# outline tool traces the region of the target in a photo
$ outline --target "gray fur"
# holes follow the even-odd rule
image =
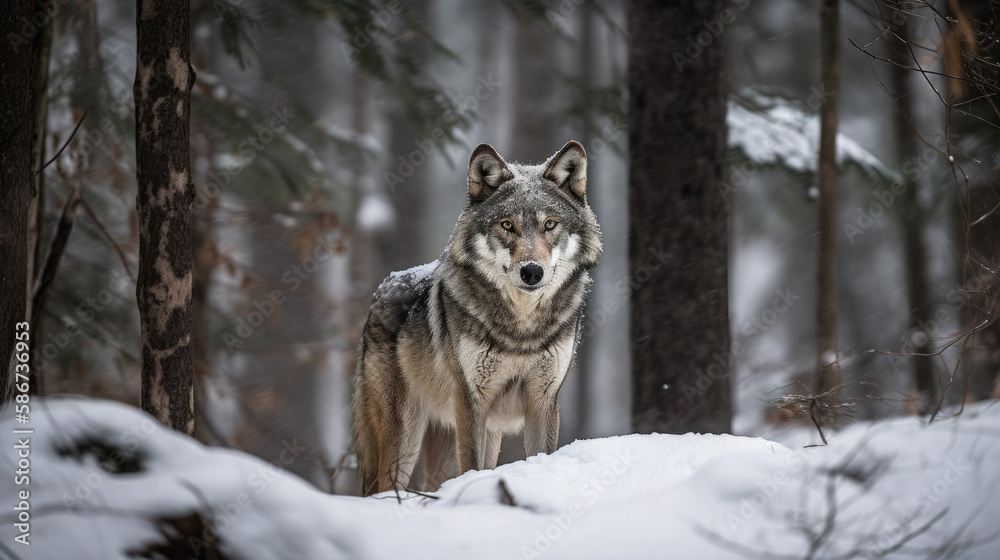
[[[479,145],[470,159],[468,182],[469,204],[460,217],[447,248],[436,262],[389,276],[376,291],[362,337],[354,388],[352,430],[363,494],[407,487],[429,425],[437,435],[450,429],[455,445],[427,444],[423,449],[454,449],[460,471],[495,467],[502,435],[523,430],[527,455],[556,450],[559,416],[556,395],[573,361],[591,281],[588,271],[597,265],[602,251],[600,228],[586,200],[586,158],[583,147],[572,141],[542,165],[509,164],[488,144]],[[544,272],[540,281],[530,286],[521,271],[527,265],[538,265]],[[450,464],[444,457],[425,457],[425,465]],[[441,473],[427,473],[425,480],[441,480]]]

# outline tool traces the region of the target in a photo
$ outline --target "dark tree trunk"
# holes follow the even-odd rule
[[[576,394],[575,405],[576,423],[564,430],[560,441],[572,442],[577,439],[586,437],[592,415],[591,397],[589,390],[592,383],[591,376],[594,365],[592,348],[582,348],[577,354],[575,373]],[[588,92],[595,87],[595,67],[599,58],[598,45],[595,39],[595,21],[592,4],[588,0],[581,8],[582,27],[580,37],[580,65],[579,72],[581,87]],[[595,132],[590,125],[590,119],[585,119],[579,140],[587,146],[592,146],[591,141]],[[592,317],[596,315],[590,311],[599,311],[601,302],[595,300],[592,293],[585,316]],[[594,205],[599,195],[596,194],[589,196],[590,203]]]
[[[837,172],[836,161],[836,139],[838,124],[838,105],[840,74],[839,24],[839,0],[823,0],[820,7],[821,85],[823,96],[820,112],[821,127],[818,160],[818,187],[819,193],[817,205],[819,233],[817,256],[816,347],[817,395],[829,392],[841,383],[840,369],[836,362],[838,346],[835,291],[837,218],[836,203]],[[829,403],[837,402],[837,396],[835,392],[822,399]]]
[[[29,205],[27,227],[26,304],[25,316],[31,326],[30,356],[35,356],[37,342],[41,339],[40,322],[41,309],[35,307],[35,284],[45,266],[44,260],[45,252],[42,240],[41,232],[44,227],[45,199],[44,182],[44,172],[38,172],[33,178],[34,195]],[[50,15],[47,22],[40,28],[34,39],[34,50],[32,58],[32,81],[31,86],[33,105],[34,124],[32,146],[32,170],[41,170],[45,159],[45,145],[47,126],[47,94],[49,67],[53,37],[54,19],[58,12],[58,4],[52,3]],[[43,392],[41,370],[35,370],[34,375],[34,383],[30,385],[33,393]]]
[[[10,361],[15,345],[15,325],[26,319],[28,264],[28,241],[27,230],[29,207],[33,197],[32,168],[32,155],[34,124],[32,85],[32,70],[34,54],[33,34],[24,34],[37,29],[25,25],[22,20],[30,21],[37,7],[35,2],[28,0],[11,0],[0,13],[0,35],[4,44],[0,55],[0,97],[3,101],[0,123],[0,194],[3,211],[0,215],[0,364],[3,368],[3,376],[0,380],[0,405],[13,397],[14,368]]]
[[[422,164],[412,166],[412,173],[404,177],[403,182],[394,182],[388,186],[388,194],[396,219],[391,232],[385,232],[377,236],[378,257],[373,260],[377,263],[382,263],[383,269],[376,271],[376,276],[381,279],[390,272],[404,270],[423,263],[421,257],[427,230],[423,218],[426,214],[428,191],[427,178],[429,163],[424,159]],[[395,172],[403,159],[419,161],[422,156],[415,141],[422,140],[410,122],[403,107],[398,106],[391,113],[389,119],[390,132],[389,153],[392,159],[389,163],[389,170]]]
[[[137,3],[137,66],[134,90],[136,113],[136,157],[138,192],[137,203],[140,233],[139,266],[136,291],[141,325],[141,407],[166,425],[190,435],[194,431],[191,297],[192,299],[191,208],[195,193],[191,175],[189,133],[190,109],[190,91],[195,79],[190,63],[190,10],[188,2],[167,2],[144,0]]]
[[[726,116],[725,34],[715,38],[699,53],[688,52],[688,39],[706,31],[702,24],[717,17],[726,4],[721,0],[706,2],[659,2],[648,0],[631,2],[628,15],[629,35],[630,143],[629,236],[633,378],[633,428],[638,432],[726,432],[731,430],[730,360],[727,282],[728,208],[716,185],[722,180],[726,149]]]
[[[422,257],[427,234],[426,223],[423,218],[427,213],[429,158],[419,149],[419,145],[431,139],[420,136],[430,132],[418,130],[413,124],[404,104],[400,102],[390,108],[389,119],[390,132],[388,172],[395,173],[404,179],[400,182],[387,181],[388,195],[396,216],[393,231],[377,236],[378,259],[386,268],[375,273],[379,280],[392,271],[404,270],[423,263]],[[425,40],[416,34],[401,34],[399,48],[407,53],[418,67],[425,68],[428,60],[428,48]],[[410,12],[417,21],[430,28],[428,0],[416,0],[409,5]]]
[[[926,268],[926,250],[922,235],[925,213],[919,201],[918,192],[919,185],[916,179],[908,174],[904,178],[903,192],[900,196],[900,220],[904,249],[908,296],[910,343],[905,350],[917,354],[927,354],[932,350],[928,340],[934,333],[917,334],[933,320],[933,310]],[[893,58],[897,64],[890,67],[891,85],[898,107],[893,119],[893,125],[897,155],[897,164],[901,169],[905,162],[918,155],[918,138],[911,119],[915,116],[912,88],[909,81],[910,71],[905,68],[914,66],[907,44],[908,38],[908,26],[904,23],[891,25],[897,39],[893,45]],[[931,406],[936,403],[937,383],[932,357],[916,356],[912,360],[913,386],[916,390],[919,400]],[[906,13],[899,1],[894,3],[892,22]]]
[[[44,162],[47,112],[47,94],[49,67],[53,37],[53,27],[52,20],[56,14],[59,4],[53,4],[52,15],[47,23],[40,28],[34,39],[34,50],[32,58],[32,79],[31,86],[33,105],[34,124],[32,146],[32,170],[40,170]],[[42,267],[42,256],[45,252],[38,249],[39,229],[42,220],[44,200],[43,183],[44,173],[40,172],[33,177],[34,196],[29,210],[27,236],[28,234],[27,299],[26,317],[33,317],[32,301],[34,281]]]
[[[1000,202],[997,170],[1000,157],[995,150],[988,158],[980,161],[978,173],[966,183],[958,179],[962,196],[949,207],[954,226],[958,259],[956,271],[959,286],[948,294],[963,333],[975,327],[977,331],[959,345],[958,363],[953,373],[936,378],[940,385],[936,402],[931,403],[932,413],[941,405],[1000,397],[1000,321],[995,320],[1000,312],[1000,276],[996,272],[1000,262],[1000,214],[996,210]],[[944,12],[949,21],[940,38],[944,73],[956,77],[947,81],[950,105],[946,107],[944,116],[949,138],[958,138],[991,135],[996,145],[998,116],[994,84],[1000,77],[995,62],[1000,54],[994,39],[997,3],[993,2],[948,0]],[[953,377],[962,389],[962,394],[948,395]],[[961,161],[962,155],[952,147],[952,153]]]
[[[514,100],[511,145],[500,148],[501,152],[515,162],[539,162],[555,153],[561,146],[555,136],[554,113],[560,109],[557,89],[559,80],[556,74],[557,65],[553,62],[552,42],[553,34],[547,22],[528,15],[518,14],[514,35],[516,70],[513,92]]]

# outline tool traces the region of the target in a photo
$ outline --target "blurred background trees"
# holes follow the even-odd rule
[[[192,176],[197,193],[192,209],[193,313],[197,436],[210,444],[240,448],[279,463],[282,450],[298,451],[285,467],[324,489],[351,492],[347,405],[358,337],[370,295],[389,271],[432,261],[444,247],[466,199],[464,167],[472,147],[485,140],[516,160],[542,161],[573,137],[588,149],[592,201],[605,237],[605,255],[597,274],[576,368],[561,391],[562,442],[633,431],[632,343],[631,316],[629,292],[681,299],[672,286],[681,279],[721,307],[728,292],[728,336],[720,330],[724,316],[686,318],[683,301],[652,307],[650,331],[684,350],[689,359],[654,353],[655,367],[677,379],[670,399],[649,401],[680,420],[694,409],[683,395],[728,347],[730,379],[716,382],[716,409],[667,426],[678,431],[727,429],[743,434],[773,435],[801,410],[771,407],[774,398],[816,389],[816,297],[819,110],[825,99],[820,77],[819,10],[815,2],[723,0],[677,25],[658,65],[673,73],[680,56],[712,63],[711,78],[690,80],[687,65],[677,83],[649,84],[656,104],[682,118],[689,99],[710,105],[716,135],[722,106],[727,145],[717,161],[690,162],[699,135],[674,126],[655,154],[629,150],[627,6],[619,2],[304,1],[296,2],[193,0],[190,57],[197,76],[191,99]],[[1000,359],[995,317],[997,124],[995,57],[996,8],[989,1],[951,1],[944,3],[841,3],[841,89],[837,150],[835,279],[839,368],[846,386],[841,396],[864,418],[935,410],[990,395]],[[135,295],[138,229],[134,118],[135,15],[132,1],[63,2],[53,19],[44,152],[61,156],[44,171],[38,206],[35,290],[65,214],[75,218],[34,327],[36,376],[41,392],[85,394],[139,404],[139,334]],[[637,285],[630,260],[651,240],[674,236],[695,252],[699,245],[658,209],[703,200],[705,235],[711,238],[711,286],[700,284],[681,261],[671,261],[656,283]],[[660,179],[664,206],[644,205],[652,221],[646,225],[628,199],[639,153],[651,168],[712,169],[695,184]],[[695,48],[703,31],[713,38],[707,55]]]

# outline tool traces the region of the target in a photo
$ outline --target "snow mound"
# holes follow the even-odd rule
[[[472,471],[445,483],[437,494],[441,499],[432,505],[453,505],[488,502],[497,503],[494,490],[499,479],[503,479],[511,495],[518,503],[537,511],[559,512],[566,509],[574,502],[604,503],[643,496],[649,492],[667,489],[685,482],[701,467],[717,458],[748,453],[770,454],[789,451],[781,445],[763,439],[728,435],[705,435],[689,433],[684,435],[630,435],[577,441],[563,447],[551,455],[542,454],[488,471]]]
[[[237,451],[207,447],[163,427],[134,407],[88,399],[34,398],[30,424],[16,424],[12,408],[0,409],[3,456],[10,477],[0,488],[0,499],[7,509],[19,504],[18,491],[29,490],[29,547],[16,542],[20,511],[10,509],[0,529],[0,556],[32,559],[217,558],[222,559],[455,558],[778,558],[995,558],[1000,513],[1000,408],[978,405],[959,418],[932,423],[906,418],[856,426],[831,435],[831,446],[791,450],[766,440],[725,435],[633,435],[575,442],[551,454],[452,479],[434,494],[361,498],[326,495],[284,470],[306,450],[295,440],[287,441],[278,466]],[[19,438],[29,438],[30,484],[12,484]],[[12,431],[26,428],[34,431],[26,436]]]

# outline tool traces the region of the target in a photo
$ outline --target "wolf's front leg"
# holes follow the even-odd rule
[[[539,453],[552,453],[557,449],[559,428],[559,407],[556,401],[556,395],[533,395],[525,394],[525,401],[526,407],[525,414],[524,437],[524,446],[526,455],[530,457]]]
[[[390,470],[391,483],[396,491],[405,491],[409,485],[410,479],[418,460],[421,447],[428,423],[428,416],[415,401],[411,399],[404,405],[403,410],[399,442],[400,446],[397,460]]]
[[[485,409],[481,399],[471,393],[471,389],[466,386],[459,386],[456,390],[455,402],[456,408],[456,443],[460,474],[473,469],[480,470],[484,469],[485,455]]]

